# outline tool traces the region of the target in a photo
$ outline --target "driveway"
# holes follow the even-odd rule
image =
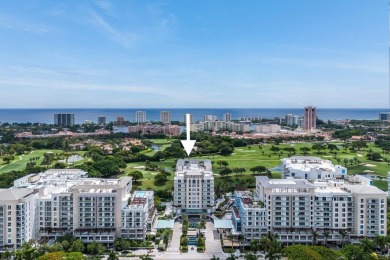
[[[182,229],[182,224],[179,222],[175,222],[174,225],[173,229],[173,233],[171,241],[169,243],[166,253],[180,253],[180,237],[182,233],[181,227]]]
[[[219,253],[223,252],[222,250],[221,241],[218,233],[217,230],[214,230],[214,225],[211,221],[207,221],[206,224],[206,235],[205,233],[206,241],[206,252],[204,253]]]

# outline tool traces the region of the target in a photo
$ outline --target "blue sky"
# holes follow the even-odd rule
[[[134,108],[226,107],[295,108],[310,105],[325,108],[383,108],[389,105],[389,38],[388,1],[380,0],[293,0],[246,0],[136,1],[38,1],[6,0],[0,2],[0,108]]]

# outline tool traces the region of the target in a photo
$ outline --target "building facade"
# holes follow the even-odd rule
[[[138,123],[146,123],[147,121],[146,116],[146,112],[144,111],[136,111],[135,119],[137,120],[134,120]]]
[[[312,244],[314,239],[318,242],[335,242],[339,243],[363,237],[373,237],[387,234],[387,206],[386,193],[375,187],[361,181],[353,176],[349,176],[343,180],[328,180],[282,179],[270,179],[264,176],[257,176],[254,194],[247,192],[235,192],[235,207],[232,221],[236,232],[243,234],[247,243],[271,232],[277,235],[279,240],[284,243],[297,243]]]
[[[229,122],[232,121],[232,114],[230,113],[226,113],[224,114],[223,115],[223,121]]]
[[[186,213],[187,214],[194,214],[198,215],[204,213],[211,214],[214,210],[215,203],[214,190],[214,178],[212,170],[212,165],[210,160],[195,160],[191,159],[187,160],[179,159],[176,165],[176,170],[174,180],[174,187],[173,206],[178,214]]]
[[[318,157],[308,156],[293,156],[293,157],[282,159],[282,170],[283,168],[282,176],[283,178],[292,177],[296,179],[307,179],[311,180],[316,179],[327,179],[342,178],[347,176],[347,168],[343,166],[339,165],[335,165],[329,160],[325,160]]]
[[[125,118],[122,116],[118,116],[116,121],[118,125],[123,125],[125,122]]]
[[[304,116],[303,129],[307,131],[311,131],[316,129],[316,117],[317,119],[316,112],[316,107],[309,106],[304,108]]]
[[[98,125],[104,125],[108,122],[107,121],[105,116],[99,116],[98,119]]]
[[[128,128],[128,132],[131,133],[153,134],[164,134],[170,136],[179,136],[181,132],[180,127],[176,125],[166,125],[160,126],[162,125],[142,124],[144,125],[129,126]]]
[[[54,125],[59,125],[63,126],[74,125],[75,123],[75,115],[73,114],[54,114]]]
[[[265,124],[263,125],[256,125],[255,128],[255,132],[258,133],[268,133],[266,134],[273,133],[278,133],[282,130],[281,129],[280,125],[274,124]]]
[[[379,115],[379,120],[382,121],[390,121],[390,112],[381,112]]]
[[[112,246],[116,238],[121,237],[135,239],[144,239],[147,231],[151,229],[156,213],[153,200],[154,196],[153,191],[136,191],[131,195],[132,177],[125,177],[118,179],[108,179],[86,178],[87,173],[77,169],[64,169],[60,170],[50,170],[37,174],[31,174],[15,181],[13,187],[0,191],[0,249],[18,249],[22,243],[31,239],[37,240],[44,239],[54,239],[69,233],[85,243],[97,242]]]
[[[169,111],[161,111],[160,114],[160,122],[164,123],[165,124],[170,124],[171,122],[171,112]]]

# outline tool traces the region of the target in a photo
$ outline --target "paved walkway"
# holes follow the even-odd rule
[[[218,233],[215,229],[214,231],[214,225],[212,222],[208,221],[206,223],[206,235],[205,233],[206,241],[206,252],[204,253],[219,253],[223,252],[221,244],[221,241]]]
[[[182,229],[182,224],[179,222],[175,222],[174,225],[172,238],[170,242],[169,243],[166,253],[180,253],[180,237],[182,233],[181,227]]]

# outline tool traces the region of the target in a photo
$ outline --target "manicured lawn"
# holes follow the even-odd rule
[[[374,186],[375,186],[384,191],[388,191],[388,183],[387,181],[379,180],[374,180]]]
[[[1,166],[2,167],[0,170],[0,174],[6,172],[13,171],[17,171],[24,170],[26,167],[27,163],[29,163],[30,158],[35,157],[40,157],[38,165],[43,159],[43,155],[48,152],[58,153],[62,153],[62,151],[60,150],[35,150],[31,152],[31,153],[18,156],[14,156],[16,160],[13,161],[9,164]]]
[[[216,182],[224,181],[224,178],[220,178],[218,173],[223,169],[218,166],[217,161],[228,161],[228,168],[242,167],[246,169],[244,175],[252,175],[250,168],[261,165],[271,169],[280,165],[282,159],[289,156],[287,152],[283,151],[281,155],[274,153],[270,150],[271,144],[261,145],[261,149],[256,145],[249,147],[240,147],[236,148],[231,156],[212,155],[204,156],[195,158],[200,159],[210,159],[213,163],[213,170],[215,174]],[[390,169],[389,165],[384,162],[376,162],[367,160],[366,155],[369,148],[376,152],[381,152],[381,149],[374,146],[371,142],[368,148],[358,152],[350,152],[341,147],[342,143],[333,143],[340,146],[337,155],[341,160],[339,164],[329,150],[323,150],[318,155],[316,150],[311,150],[307,156],[316,156],[325,159],[331,160],[334,164],[338,164],[344,165],[343,158],[350,159],[357,157],[360,162],[359,165],[347,163],[349,174],[355,174],[362,173],[366,170],[370,170],[374,174],[385,177],[387,177],[387,173]],[[173,167],[175,159],[168,159],[161,162],[154,162],[152,163],[165,168],[172,173],[169,180],[165,186],[155,186],[153,182],[153,177],[156,173],[146,171],[142,169],[134,169],[134,167],[144,166],[146,163],[129,163],[125,173],[127,173],[133,170],[141,170],[145,176],[141,186],[142,188],[159,189],[172,188],[172,183],[174,172]],[[307,147],[311,148],[314,143],[304,143],[282,144],[278,145],[279,148],[292,147],[296,148],[296,155],[303,155],[300,150],[301,147]],[[387,181],[375,181],[374,184],[380,188],[387,187]],[[274,178],[281,178],[280,172],[270,170]],[[162,143],[164,139],[157,139],[157,143]],[[232,179],[236,174],[231,174]]]

